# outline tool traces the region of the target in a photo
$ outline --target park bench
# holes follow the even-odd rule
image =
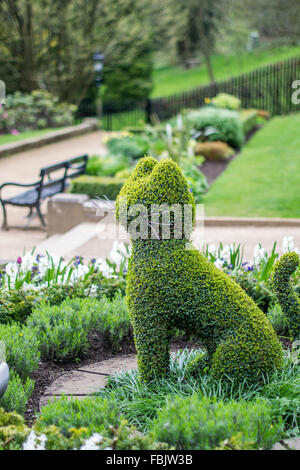
[[[21,207],[28,207],[29,211],[28,218],[30,219],[35,208],[43,227],[47,226],[46,225],[40,206],[41,202],[47,198],[64,191],[69,185],[69,180],[85,173],[87,163],[88,159],[88,155],[83,155],[49,166],[42,168],[40,172],[40,178],[37,182],[30,184],[15,183],[11,182],[5,183],[0,186],[0,201],[3,211],[3,220],[2,229],[8,229],[6,207],[6,205],[9,205]],[[2,197],[2,190],[9,186],[14,186],[18,187],[31,188],[15,196],[7,198]],[[57,172],[60,171],[60,175],[54,179],[52,179],[53,173]]]

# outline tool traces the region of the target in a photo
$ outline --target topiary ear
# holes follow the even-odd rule
[[[194,204],[194,199],[189,189],[185,178],[179,166],[171,159],[166,159],[160,161],[155,167],[152,172],[150,180],[151,192],[157,200],[152,202],[174,204]]]
[[[152,157],[146,157],[141,159],[135,168],[131,176],[131,180],[136,180],[136,179],[144,177],[150,174],[153,170],[153,168],[159,163]]]

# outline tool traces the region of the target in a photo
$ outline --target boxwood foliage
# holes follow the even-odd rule
[[[290,333],[293,338],[298,338],[300,334],[300,302],[298,297],[289,282],[291,276],[296,270],[299,264],[299,257],[297,253],[293,252],[284,254],[276,264],[274,267],[272,278],[272,283],[276,293],[279,302],[283,311],[287,318]]]
[[[169,373],[170,351],[169,345],[172,328],[176,327],[198,336],[206,347],[207,353],[205,360],[199,361],[198,367],[209,366],[214,377],[231,377],[253,381],[261,380],[262,375],[282,366],[282,349],[274,330],[264,314],[239,286],[228,276],[219,270],[189,244],[190,230],[185,231],[183,239],[176,239],[174,229],[168,239],[133,239],[133,253],[129,263],[127,290],[127,302],[134,330],[140,377],[146,382]],[[148,207],[152,204],[183,204],[188,203],[194,206],[193,198],[178,164],[166,159],[158,162],[150,156],[139,161],[132,175],[123,187],[116,201],[116,213],[122,223],[119,213],[137,203],[144,204]],[[126,228],[132,220],[129,216],[125,222]],[[155,231],[160,235],[162,226]]]
[[[72,181],[71,186],[70,192],[73,193],[85,194],[92,198],[101,197],[105,196],[111,200],[115,200],[122,187],[125,181],[114,177],[82,175]]]

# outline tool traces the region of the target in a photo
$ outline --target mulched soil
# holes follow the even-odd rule
[[[224,161],[206,161],[201,165],[200,169],[202,173],[206,176],[209,186],[227,167],[233,159],[235,159],[240,152],[238,149],[231,157]],[[256,132],[260,130],[262,126],[258,126],[250,132],[246,137],[245,142],[248,142],[253,136]]]

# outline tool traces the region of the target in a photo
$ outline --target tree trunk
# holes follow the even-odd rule
[[[212,65],[210,54],[205,51],[203,53],[204,57],[208,72],[210,80],[210,83],[213,84],[215,83],[215,78],[214,71]]]

